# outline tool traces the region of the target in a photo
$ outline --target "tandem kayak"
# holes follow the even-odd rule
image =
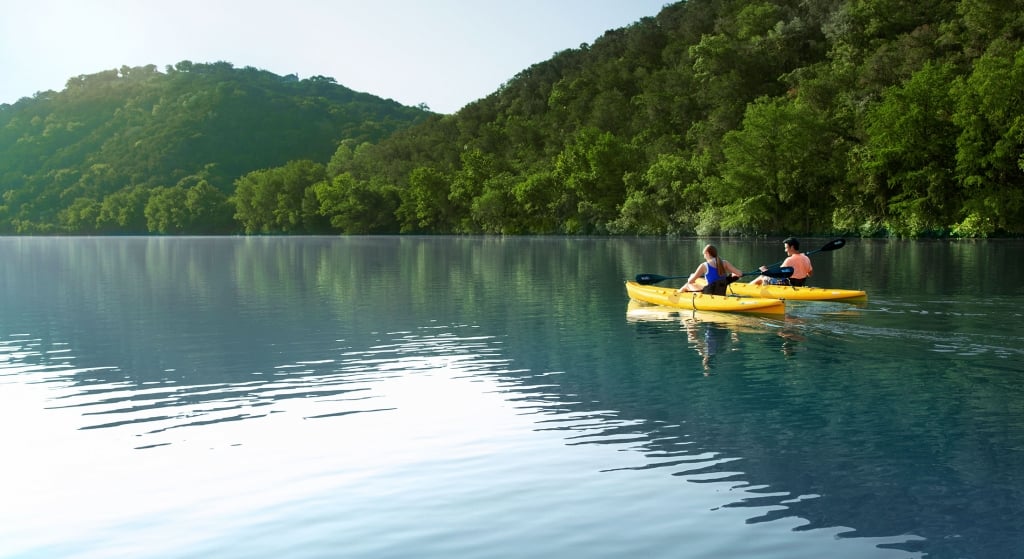
[[[865,301],[867,297],[866,291],[812,287],[806,286],[801,287],[777,285],[756,285],[749,283],[733,282],[727,286],[727,293],[743,297],[766,298],[775,299],[809,301],[835,301],[839,300],[856,301]]]
[[[704,294],[697,292],[679,292],[674,288],[664,288],[651,285],[643,285],[633,281],[626,281],[627,293],[631,299],[651,304],[679,309],[724,312],[743,312],[773,314],[784,314],[785,310],[784,302],[779,299],[769,298],[720,296]]]

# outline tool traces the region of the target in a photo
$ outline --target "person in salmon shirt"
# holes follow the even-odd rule
[[[761,275],[750,283],[757,285],[769,284],[774,285],[781,285],[804,286],[807,280],[813,273],[813,268],[810,259],[807,255],[800,252],[800,244],[798,239],[790,237],[783,241],[785,250],[787,257],[780,265],[782,267],[792,267],[794,271],[791,277],[779,279]],[[760,269],[763,273],[769,269],[765,266],[761,266]]]

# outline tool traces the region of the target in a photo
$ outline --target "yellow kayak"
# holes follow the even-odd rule
[[[806,286],[802,287],[775,285],[756,285],[748,283],[734,282],[727,287],[728,294],[744,297],[764,298],[790,300],[813,301],[832,301],[839,300],[860,301],[868,299],[865,291],[855,290],[823,288]]]
[[[636,323],[672,323],[695,324],[709,323],[738,332],[745,332],[764,333],[769,327],[765,324],[777,324],[769,321],[785,320],[783,316],[777,315],[760,316],[755,313],[737,313],[685,310],[677,308],[655,305],[630,299],[627,305],[626,318],[627,322]]]
[[[680,309],[725,312],[745,312],[771,314],[784,314],[785,310],[784,302],[776,298],[760,298],[710,295],[697,292],[679,292],[674,288],[664,288],[651,285],[643,285],[633,281],[626,281],[627,293],[631,299],[652,304]]]

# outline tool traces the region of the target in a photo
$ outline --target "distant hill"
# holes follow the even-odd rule
[[[12,104],[0,104],[0,233],[83,233],[106,232],[135,233],[153,232],[141,225],[145,201],[136,194],[157,188],[192,187],[200,181],[227,199],[234,191],[234,181],[248,172],[281,166],[296,159],[325,163],[342,142],[375,142],[431,116],[429,112],[349,89],[321,76],[301,80],[248,67],[239,69],[226,62],[202,64],[183,61],[161,73],[155,66],[124,68],[71,78],[63,91],[40,93]],[[109,195],[135,193],[135,225],[124,227],[110,220],[97,226],[91,222]],[[220,230],[237,230],[237,226],[221,224]]]
[[[353,201],[382,184],[392,185],[398,199],[391,229],[428,233],[711,235],[1024,236],[1024,2],[1020,0],[820,0],[689,0],[666,5],[659,13],[566,50],[511,77],[499,90],[444,119],[431,119],[394,135],[342,162],[333,172],[351,179],[336,182],[338,204],[327,212],[336,228],[357,233],[367,221]]]
[[[43,94],[0,109],[0,233],[122,234],[127,233],[365,234],[824,235],[967,237],[1024,236],[1024,0],[821,0],[689,0],[666,5],[659,13],[560,52],[510,77],[498,90],[450,115],[437,115],[355,93],[324,78],[300,80],[222,63],[199,65],[183,62],[161,74],[151,67],[129,68],[72,79],[63,92]]]

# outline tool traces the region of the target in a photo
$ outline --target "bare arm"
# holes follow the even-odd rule
[[[694,283],[696,279],[704,276],[706,272],[706,263],[702,263],[693,274],[690,275],[686,284],[681,287],[677,290],[678,292],[699,291],[701,288]]]
[[[693,283],[697,279],[706,276],[706,269],[707,263],[701,263],[696,270],[688,279],[688,283]]]

